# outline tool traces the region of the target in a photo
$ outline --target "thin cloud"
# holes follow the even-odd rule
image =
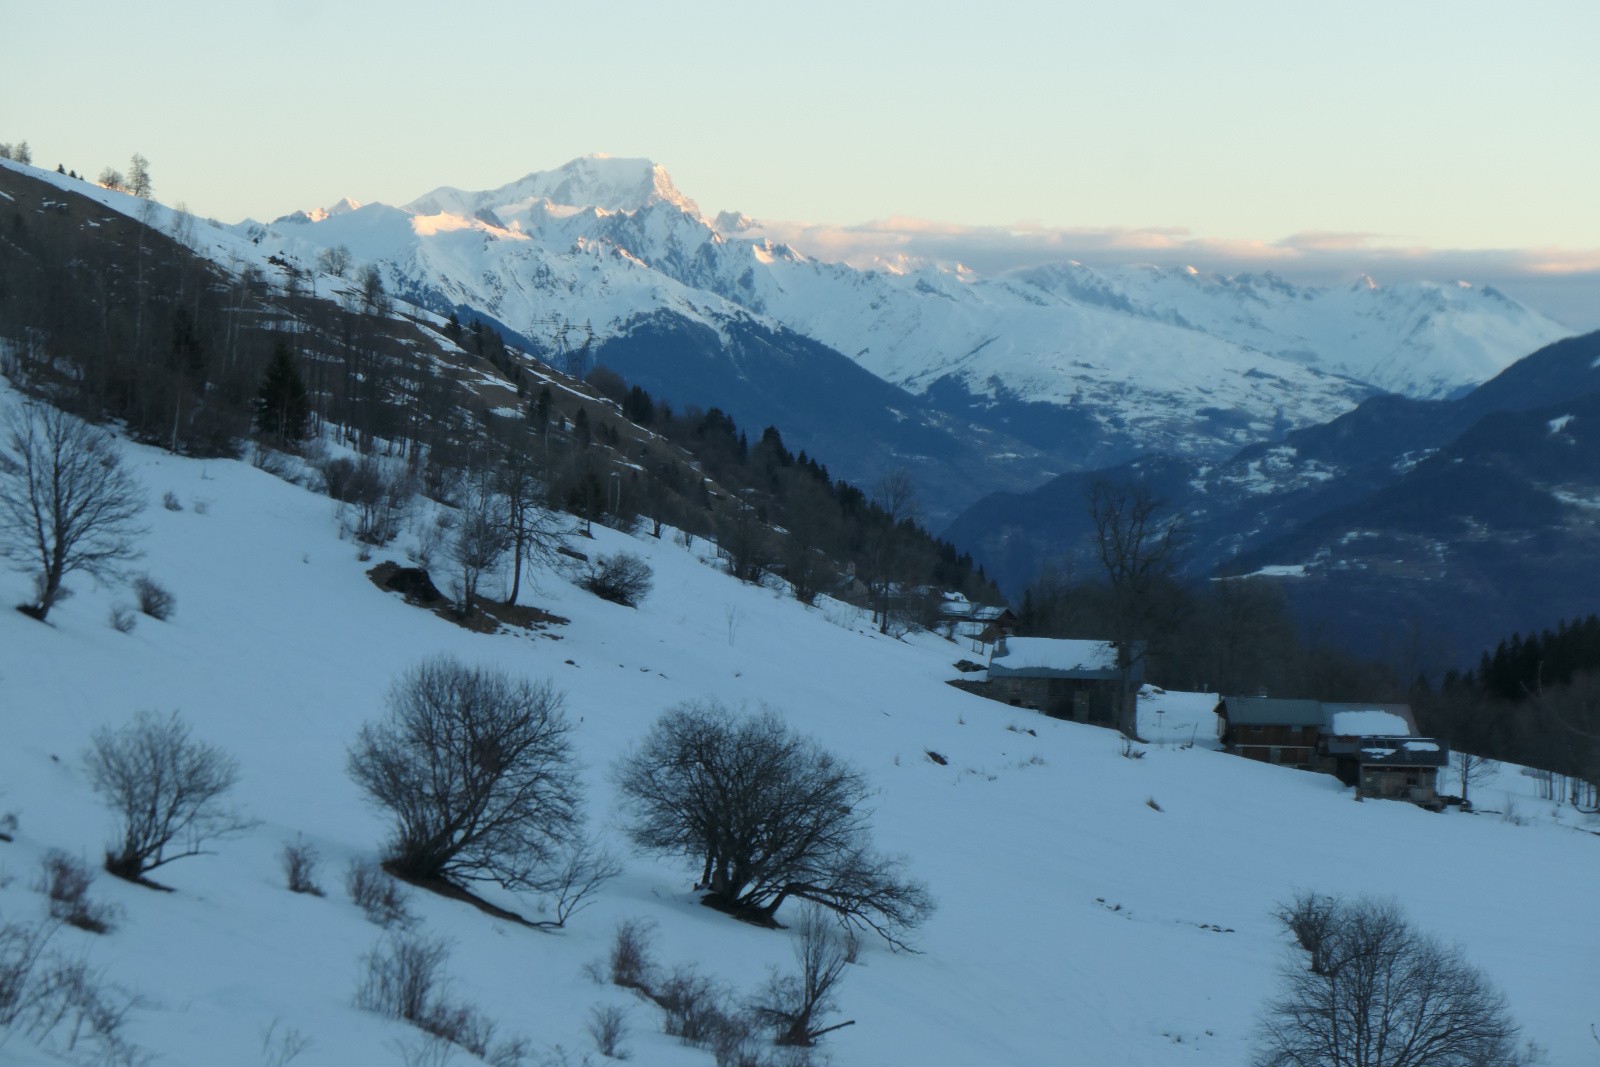
[[[1419,245],[1401,236],[1366,232],[1303,231],[1274,241],[1199,236],[1181,227],[1057,228],[1024,222],[1009,226],[968,226],[907,217],[893,217],[852,225],[759,220],[740,233],[784,243],[813,258],[860,267],[963,266],[986,275],[1072,259],[1095,267],[1147,263],[1163,266],[1186,266],[1226,275],[1269,270],[1306,284],[1328,284],[1368,273],[1382,282],[1414,280],[1465,281],[1495,286],[1576,329],[1600,328],[1600,249],[1528,248],[1492,249],[1437,249]]]

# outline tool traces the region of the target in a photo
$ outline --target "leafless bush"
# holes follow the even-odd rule
[[[795,956],[800,969],[799,974],[780,975],[774,970],[763,992],[751,1006],[753,1014],[774,1031],[776,1044],[784,1046],[810,1047],[824,1034],[854,1024],[854,1020],[823,1026],[823,1020],[837,1009],[835,990],[848,964],[846,944],[835,919],[816,906],[808,906],[801,914],[795,929]]]
[[[88,894],[95,874],[84,862],[59,849],[52,849],[43,858],[40,876],[35,888],[46,895],[49,901],[49,912],[52,918],[92,933],[107,933],[117,913],[112,906],[91,901]]]
[[[280,1026],[282,1020],[275,1018],[263,1032],[261,1050],[263,1067],[284,1067],[310,1049],[314,1043],[311,1038],[292,1026]]]
[[[495,1044],[495,1023],[474,1007],[446,1000],[448,981],[444,968],[449,952],[443,941],[414,934],[405,934],[387,940],[362,956],[362,976],[355,1000],[359,1007],[409,1022],[433,1038],[465,1050],[493,1064],[515,1067],[526,1054],[526,1042],[519,1038]]]
[[[109,613],[108,621],[112,628],[123,634],[131,633],[137,626],[137,615],[131,607],[123,604],[113,605]]]
[[[1510,1018],[1504,998],[1458,951],[1412,928],[1395,905],[1364,899],[1350,900],[1304,893],[1279,912],[1280,919],[1310,960],[1293,957],[1282,966],[1280,993],[1266,1005],[1258,1025],[1254,1067],[1344,1067],[1351,1064],[1381,1064],[1385,1067],[1514,1067],[1531,1062],[1531,1049],[1515,1046],[1518,1028]]]
[[[355,537],[372,544],[387,544],[398,532],[414,490],[414,485],[403,473],[392,472],[375,456],[363,456],[358,463],[342,456],[323,460],[319,468],[325,490],[330,497],[354,508],[356,512]]]
[[[142,1067],[154,1058],[134,1044],[123,1033],[131,1013],[145,1005],[140,998],[118,986],[106,982],[82,960],[62,960],[40,972],[24,1030],[32,1040],[46,1048],[56,1048],[69,1058],[101,1067]]]
[[[361,957],[362,974],[356,997],[357,1007],[420,1025],[437,1009],[446,979],[443,968],[450,952],[443,941],[419,935],[403,934],[379,944]]]
[[[591,1008],[591,1017],[587,1029],[599,1053],[608,1058],[622,1060],[629,1058],[629,1052],[621,1045],[628,1033],[625,1010],[616,1005],[596,1005]]]
[[[207,841],[234,835],[252,825],[225,801],[238,779],[238,762],[219,748],[194,740],[176,712],[164,719],[143,711],[121,730],[97,729],[83,758],[89,783],[120,819],[120,839],[107,849],[105,867],[111,874],[137,881],[149,871],[180,858],[203,854]]]
[[[147,574],[137,576],[134,582],[134,589],[140,611],[144,614],[162,621],[168,620],[175,609],[176,596]]]
[[[740,917],[770,924],[785,899],[808,900],[833,910],[843,921],[875,930],[892,945],[904,947],[907,933],[930,915],[934,904],[924,885],[904,877],[902,861],[873,851],[865,806],[871,790],[861,773],[787,726],[775,712],[738,718],[716,703],[684,703],[665,712],[639,748],[618,763],[613,774],[630,815],[628,831],[635,843],[650,850],[687,856],[702,866],[698,886],[709,890],[703,902]]]
[[[0,1028],[10,1027],[33,1006],[37,992],[35,976],[42,964],[50,932],[49,927],[12,922],[0,924]]]
[[[589,565],[583,584],[590,591],[601,598],[626,606],[636,606],[650,592],[653,582],[653,570],[643,558],[630,553],[618,552],[600,556]]]
[[[346,887],[351,898],[361,908],[369,921],[384,927],[398,926],[408,927],[415,919],[408,907],[408,895],[399,882],[373,863],[353,860],[346,872]]]
[[[667,1035],[681,1038],[686,1044],[709,1045],[731,1012],[727,1008],[727,993],[725,987],[715,979],[702,973],[690,963],[677,967],[659,983],[653,997],[664,1013],[663,1030]]]
[[[280,858],[281,865],[285,874],[287,886],[292,892],[320,896],[326,895],[316,880],[316,872],[321,858],[313,845],[298,840],[293,843],[285,843]]]
[[[564,859],[550,868],[549,873],[534,880],[533,887],[546,895],[540,910],[548,908],[554,915],[554,919],[540,920],[535,925],[550,928],[564,928],[568,920],[592,904],[598,891],[621,871],[621,862],[612,852],[596,846],[586,839],[580,838],[570,845]]]
[[[446,655],[427,660],[400,677],[388,692],[386,720],[364,725],[347,761],[350,774],[373,802],[391,812],[396,823],[388,851],[389,861],[410,877],[427,881],[489,880],[510,888],[539,888],[578,840],[581,825],[580,786],[572,760],[562,696],[551,684],[517,680],[497,670],[468,666]]]
[[[648,920],[630,919],[617,924],[609,959],[610,979],[613,984],[651,995],[657,966],[653,958],[654,923]]]

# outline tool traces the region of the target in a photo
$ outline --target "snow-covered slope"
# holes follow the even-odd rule
[[[528,599],[571,620],[545,634],[474,635],[374,588],[363,572],[398,549],[365,561],[339,536],[334,503],[241,463],[190,461],[131,446],[128,460],[149,495],[142,567],[177,595],[176,615],[123,635],[107,625],[107,611],[130,596],[81,579],[47,625],[0,611],[0,811],[20,815],[15,843],[0,843],[0,920],[42,917],[45,899],[31,888],[44,850],[57,847],[95,862],[111,825],[86,784],[78,756],[96,726],[124,724],[137,710],[181,711],[200,738],[230,749],[243,764],[239,799],[261,823],[246,836],[161,870],[170,895],[99,878],[91,896],[122,909],[114,932],[98,937],[63,928],[54,944],[145,999],[129,1020],[128,1036],[178,1067],[264,1063],[263,1032],[294,1027],[313,1041],[296,1065],[400,1064],[416,1032],[353,1007],[359,956],[383,937],[342,892],[345,863],[373,855],[386,830],[345,774],[345,750],[398,672],[440,651],[554,683],[566,693],[596,832],[619,844],[609,766],[672,703],[709,697],[749,710],[768,705],[861,767],[877,790],[872,820],[880,847],[905,854],[940,902],[912,955],[869,944],[840,989],[842,1017],[858,1021],[824,1042],[836,1067],[919,1064],[1236,1067],[1248,1058],[1249,1031],[1286,946],[1270,912],[1296,889],[1392,895],[1422,928],[1454,941],[1506,991],[1513,1012],[1559,1064],[1587,1062],[1592,943],[1578,936],[1600,868],[1600,840],[1523,799],[1531,825],[1352,799],[1334,779],[1245,762],[1209,749],[1211,697],[1168,694],[1144,705],[1146,728],[1161,739],[1142,760],[1122,759],[1114,734],[1013,709],[945,686],[964,650],[937,638],[884,639],[842,604],[811,609],[720,575],[696,550],[598,528],[588,551],[636,551],[655,567],[656,589],[636,611],[600,601],[551,573]],[[414,895],[422,930],[450,941],[453,994],[543,1048],[584,1051],[591,1005],[623,1006],[635,1063],[710,1066],[711,1056],[663,1036],[653,1007],[584,976],[622,919],[654,921],[663,964],[691,963],[747,992],[775,965],[789,967],[789,933],[750,928],[695,904],[689,865],[630,854],[623,874],[563,933],[536,933],[443,899]],[[288,893],[277,863],[282,844],[300,836],[321,851],[325,899]],[[13,1036],[0,1059],[30,1066],[57,1062]],[[1476,790],[1488,808],[1527,782],[1510,775]],[[0,571],[0,603],[24,599],[26,577]],[[531,911],[534,899],[498,899]]]
[[[961,268],[906,265],[871,271],[823,261],[747,233],[751,220],[725,213],[713,224],[648,160],[587,157],[486,192],[438,189],[401,208],[299,212],[268,227],[246,226],[252,238],[309,252],[317,246],[348,245],[357,258],[384,262],[401,293],[438,310],[467,305],[539,343],[548,343],[560,323],[584,323],[600,340],[626,333],[641,317],[666,313],[714,329],[742,314],[799,332],[851,357],[884,380],[1026,437],[1036,447],[1092,459],[1083,442],[1093,432],[1115,442],[1118,456],[1164,446],[1219,456],[1240,444],[1334,417],[1376,389],[1427,397],[1447,395],[1483,381],[1517,358],[1570,331],[1489,289],[1423,283],[1319,289],[1294,286],[1271,275],[1228,277],[1142,267],[1097,270],[1071,263],[985,278]],[[1018,414],[1029,405],[1044,405],[1055,417]]]

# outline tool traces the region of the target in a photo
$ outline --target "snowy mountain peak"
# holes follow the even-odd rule
[[[659,204],[670,204],[695,217],[701,216],[697,205],[678,190],[664,167],[646,158],[622,158],[596,153],[575,159],[551,171],[537,171],[496,189],[473,192],[442,186],[404,206],[406,210],[425,215],[455,214],[469,217],[484,209],[533,200],[574,208],[592,208],[610,212],[634,212]]]
[[[362,207],[361,203],[346,196],[330,207],[298,211],[276,218],[273,223],[310,224],[324,221],[328,218],[351,213]]]
[[[711,223],[713,229],[720,234],[725,235],[738,234],[757,227],[756,220],[741,212],[727,211],[721,211]]]

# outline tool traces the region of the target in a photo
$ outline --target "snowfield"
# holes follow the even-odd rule
[[[422,931],[450,941],[453,995],[543,1049],[596,1055],[584,1030],[594,1004],[625,1007],[635,1063],[708,1066],[712,1057],[662,1034],[655,1006],[584,976],[624,919],[654,922],[660,963],[690,963],[752,994],[772,966],[791,967],[790,933],[748,927],[695,902],[693,865],[632,853],[620,835],[608,769],[668,705],[705,697],[750,710],[767,705],[861,767],[877,788],[873,821],[878,847],[905,855],[940,903],[909,954],[869,942],[841,988],[841,1016],[858,1022],[825,1038],[821,1051],[836,1064],[1236,1066],[1247,1061],[1252,1022],[1287,948],[1271,912],[1297,889],[1394,897],[1419,927],[1461,945],[1507,994],[1514,1015],[1557,1065],[1593,1062],[1593,887],[1600,879],[1600,843],[1590,819],[1532,801],[1532,781],[1509,772],[1475,791],[1485,809],[1512,795],[1527,824],[1353,798],[1334,778],[1253,764],[1215,751],[1211,695],[1152,693],[1141,712],[1152,742],[1141,759],[1122,758],[1117,735],[989,702],[943,684],[968,649],[929,635],[882,638],[846,605],[810,607],[719,574],[703,541],[691,546],[598,528],[584,552],[636,551],[655,568],[655,589],[637,610],[603,602],[549,571],[524,598],[571,621],[540,634],[475,635],[376,588],[364,574],[411,539],[359,561],[357,544],[340,538],[335,503],[240,462],[194,461],[128,445],[128,462],[148,492],[143,570],[177,595],[175,616],[119,634],[106,620],[130,592],[69,578],[77,592],[42,625],[10,609],[0,615],[0,811],[19,815],[15,843],[0,843],[0,920],[41,919],[46,899],[33,888],[44,852],[60,847],[96,866],[113,822],[87,786],[79,757],[95,728],[126,723],[138,710],[181,711],[199,738],[230,750],[243,766],[238,798],[259,822],[248,834],[154,872],[170,894],[98,877],[90,896],[121,909],[114,931],[102,937],[63,927],[52,943],[144,999],[127,1034],[168,1065],[265,1064],[264,1034],[293,1028],[312,1040],[298,1065],[401,1064],[419,1032],[353,1006],[360,956],[384,938],[344,893],[346,863],[374,857],[387,829],[345,773],[346,751],[362,722],[379,715],[389,681],[424,657],[443,652],[556,684],[566,695],[596,831],[626,856],[625,872],[562,932],[537,932],[413,890]],[[319,849],[324,899],[286,891],[278,854],[298,837]],[[60,1061],[12,1035],[0,1061],[29,1066]],[[0,571],[0,602],[24,600],[27,577]],[[531,915],[537,900],[490,893],[497,902]]]

